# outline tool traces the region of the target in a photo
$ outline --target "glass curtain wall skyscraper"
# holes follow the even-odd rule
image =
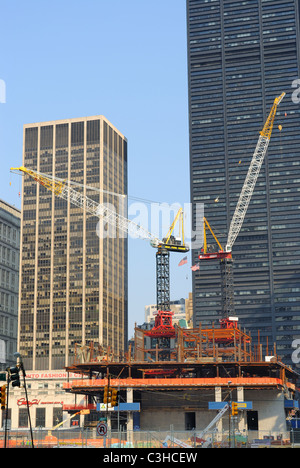
[[[286,95],[278,109],[270,144],[241,230],[233,248],[235,304],[235,314],[239,317],[240,325],[250,331],[254,341],[259,340],[264,346],[264,351],[271,353],[275,341],[278,354],[287,362],[291,361],[293,340],[300,337],[300,103],[298,90],[300,74],[300,37],[299,30],[300,2],[296,0],[187,0],[187,19],[191,197],[195,213],[196,203],[204,203],[205,215],[223,247],[225,248],[229,227],[259,136],[275,98],[285,91]],[[221,313],[220,266],[218,261],[201,262],[199,271],[193,275],[194,325],[217,322]],[[192,251],[193,263],[198,260],[199,250]]]
[[[122,236],[99,235],[99,218],[91,216],[82,209],[48,191],[25,174],[23,181],[21,239],[19,343],[19,348],[26,368],[34,370],[59,369],[71,364],[76,343],[80,346],[93,342],[111,350],[116,354],[123,353],[127,347],[127,239]],[[115,127],[102,116],[81,118],[24,125],[23,167],[76,183],[75,189],[99,203],[109,203],[118,210],[119,200],[125,200],[113,194],[127,194],[127,140]]]

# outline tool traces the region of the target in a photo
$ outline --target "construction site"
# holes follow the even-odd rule
[[[250,443],[267,445],[290,444],[289,421],[298,412],[297,389],[298,374],[290,367],[282,363],[277,353],[275,344],[269,344],[264,350],[257,336],[253,345],[253,337],[240,327],[234,308],[234,291],[232,249],[243,223],[270,140],[277,108],[283,98],[284,93],[275,100],[259,138],[234,215],[231,221],[226,247],[222,247],[206,219],[204,218],[204,244],[198,261],[220,261],[222,302],[222,316],[210,327],[202,327],[201,322],[194,328],[184,328],[173,324],[170,308],[170,284],[169,257],[171,252],[184,253],[190,250],[184,241],[183,214],[180,209],[166,237],[161,241],[130,221],[115,213],[109,213],[107,207],[103,207],[77,192],[67,182],[21,167],[17,169],[59,196],[109,223],[113,223],[124,232],[135,230],[139,237],[147,238],[156,250],[156,294],[157,312],[154,325],[151,329],[136,326],[133,341],[126,353],[117,356],[110,348],[98,343],[78,343],[74,349],[74,363],[66,368],[67,372],[79,377],[64,384],[64,390],[76,396],[82,402],[62,408],[71,415],[81,413],[85,427],[99,429],[99,422],[103,421],[102,445],[107,435],[120,430],[120,424],[126,432],[127,442],[134,444],[134,435],[146,431],[157,431],[156,442],[159,446],[175,445],[184,447],[205,446],[242,446]],[[218,247],[211,249],[206,236],[206,227],[208,227]],[[182,229],[180,239],[174,236],[174,228],[178,221]]]
[[[263,355],[260,343],[253,346],[251,336],[240,328],[236,317],[229,317],[209,328],[182,328],[172,323],[172,312],[159,311],[154,326],[151,330],[135,327],[134,341],[125,354],[118,355],[96,343],[75,345],[73,364],[66,369],[66,376],[62,388],[68,398],[63,398],[64,421],[54,427],[41,441],[41,431],[35,429],[33,436],[35,446],[67,446],[145,448],[179,447],[183,448],[238,447],[289,447],[299,443],[296,432],[291,430],[291,422],[299,410],[297,395],[298,374],[281,362],[275,347],[268,349],[269,355]],[[22,439],[19,432],[10,431],[10,446]],[[36,401],[33,397],[36,393],[29,397],[32,404]]]
[[[214,436],[216,443],[228,445],[228,438],[234,423],[236,436],[241,445],[252,436],[250,440],[262,440],[264,445],[266,436],[276,444],[290,444],[287,421],[298,411],[296,392],[297,374],[279,360],[275,349],[270,349],[270,356],[263,356],[259,343],[253,350],[250,336],[239,328],[236,318],[228,318],[212,328],[185,329],[172,325],[171,313],[158,312],[154,327],[150,331],[135,328],[134,350],[130,350],[125,356],[118,357],[93,344],[88,347],[76,346],[74,364],[66,371],[81,374],[82,378],[64,384],[65,391],[86,396],[86,404],[64,409],[72,412],[90,410],[90,415],[86,417],[86,424],[96,425],[100,415],[107,417],[107,423],[110,430],[116,430],[117,415],[126,413],[126,427],[129,434],[135,431],[155,431],[168,433],[171,426],[175,433],[185,432],[185,438],[196,437],[197,446],[208,446]],[[104,393],[106,387],[118,390],[118,399],[116,408],[109,403],[105,404]]]
[[[130,405],[126,412],[126,428],[131,433],[135,429],[146,430],[171,431],[161,443],[166,444],[168,440],[180,446],[212,446],[214,440],[221,445],[249,444],[249,432],[253,442],[258,443],[291,443],[287,433],[289,421],[298,411],[297,390],[297,373],[282,363],[277,355],[275,343],[264,355],[258,338],[254,347],[250,335],[239,327],[237,318],[234,314],[234,294],[232,262],[232,248],[242,226],[261,166],[268,148],[277,108],[285,94],[284,93],[275,100],[256,147],[242,191],[231,223],[226,246],[224,250],[204,217],[204,245],[199,257],[200,261],[219,259],[221,268],[222,318],[210,328],[202,328],[201,322],[197,328],[189,329],[173,326],[169,292],[169,251],[184,252],[188,250],[184,242],[183,227],[181,242],[174,242],[172,235],[176,219],[164,241],[157,244],[156,263],[157,312],[154,325],[149,331],[135,326],[134,347],[124,356],[115,356],[106,350],[91,344],[88,348],[79,346],[75,352],[74,365],[66,370],[80,373],[86,378],[65,384],[65,391],[86,395],[86,401],[96,409],[106,411],[106,418],[109,430],[113,428],[115,412],[108,409],[120,408],[123,401]],[[220,250],[212,252],[208,247],[205,227],[208,227]],[[169,435],[173,431],[191,431],[195,434],[184,441]],[[103,394],[113,388],[119,398],[114,403]],[[227,435],[224,439],[224,429]]]

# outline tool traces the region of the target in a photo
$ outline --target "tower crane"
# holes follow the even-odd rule
[[[203,219],[204,227],[204,239],[203,250],[199,256],[199,260],[211,260],[216,258],[220,260],[221,275],[222,311],[222,322],[227,328],[228,324],[228,315],[234,313],[234,297],[233,282],[232,259],[232,249],[235,241],[241,229],[255,186],[259,173],[267,151],[271,136],[277,108],[283,99],[286,93],[282,93],[279,97],[276,97],[268,117],[261,132],[240,194],[230,226],[226,245],[224,250],[212,230],[206,218]],[[206,237],[206,229],[209,229],[217,243],[219,248],[219,252],[209,252]]]
[[[169,268],[169,258],[170,252],[176,252],[183,253],[189,251],[189,247],[185,244],[184,235],[183,210],[180,208],[170,228],[166,237],[161,240],[141,226],[123,216],[103,203],[100,204],[74,189],[74,183],[70,181],[65,180],[49,175],[34,171],[23,166],[16,168],[11,168],[12,172],[27,174],[29,176],[42,186],[56,195],[84,210],[92,215],[101,219],[106,223],[124,233],[132,236],[150,241],[152,247],[157,249],[156,256],[156,281],[157,307],[158,311],[170,311],[170,291]],[[173,233],[177,222],[180,222],[180,238],[175,237]]]

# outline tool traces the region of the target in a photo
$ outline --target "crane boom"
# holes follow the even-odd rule
[[[282,93],[279,97],[275,98],[272,108],[263,129],[260,133],[260,136],[254,153],[252,159],[238,202],[231,222],[226,246],[225,248],[226,252],[231,252],[234,243],[240,231],[252,196],[259,173],[268,148],[272,132],[275,117],[278,105],[280,104],[286,93]]]
[[[88,212],[93,215],[98,217],[114,227],[127,234],[130,234],[134,237],[145,239],[150,241],[153,247],[157,247],[160,242],[156,237],[142,227],[130,220],[119,214],[105,204],[100,204],[91,199],[83,194],[72,188],[69,182],[55,177],[36,172],[22,166],[18,168],[11,168],[12,171],[20,171],[27,174],[40,184],[57,195]]]
[[[117,213],[115,209],[111,209],[107,204],[102,203],[98,203],[73,188],[72,185],[78,185],[78,184],[52,176],[40,173],[22,166],[18,168],[10,168],[13,172],[17,171],[28,175],[41,185],[56,195],[77,206],[94,216],[98,217],[110,225],[115,229],[119,229],[123,233],[132,235],[132,237],[144,239],[150,241],[151,246],[157,249],[156,255],[157,293],[157,306],[159,310],[170,310],[170,294],[169,271],[169,252],[176,252],[183,253],[189,251],[189,247],[184,242],[183,213],[182,209],[180,208],[170,228],[166,238],[160,240],[148,231],[136,223]],[[175,225],[180,218],[182,241],[177,239],[172,235]],[[121,194],[113,194],[121,196]]]
[[[230,404],[228,403],[226,403],[223,408],[219,411],[213,420],[202,430],[200,434],[197,434],[197,437],[202,438],[224,415],[229,408],[230,408]]]
[[[220,259],[221,277],[222,311],[222,317],[227,319],[229,315],[234,315],[234,301],[233,278],[233,271],[232,248],[242,226],[255,186],[263,161],[265,157],[272,133],[277,108],[286,94],[282,93],[279,97],[275,98],[274,102],[268,117],[262,130],[247,173],[242,190],[230,225],[225,252],[222,248],[206,219],[204,217],[204,239],[203,252],[200,253],[199,260],[209,260],[217,258]],[[205,231],[207,225],[220,249],[218,252],[208,252]]]

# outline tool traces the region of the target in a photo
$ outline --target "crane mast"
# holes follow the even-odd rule
[[[204,234],[206,226],[209,228],[220,249],[217,253],[207,252],[206,234],[204,237],[205,241],[203,251],[199,256],[199,260],[209,260],[218,258],[220,260],[221,278],[222,317],[227,319],[230,314],[234,315],[234,301],[232,248],[237,237],[241,229],[255,186],[263,162],[266,155],[272,132],[277,109],[285,95],[283,92],[279,97],[276,97],[268,117],[261,132],[240,194],[230,226],[226,245],[224,250],[218,241],[206,219],[204,217]]]
[[[230,226],[226,247],[225,248],[226,252],[230,252],[242,226],[255,186],[259,173],[267,151],[271,136],[275,117],[278,105],[280,104],[286,93],[282,93],[279,97],[275,98],[272,108],[262,131],[260,132],[260,136],[254,153],[248,171],[242,190],[240,194]]]

